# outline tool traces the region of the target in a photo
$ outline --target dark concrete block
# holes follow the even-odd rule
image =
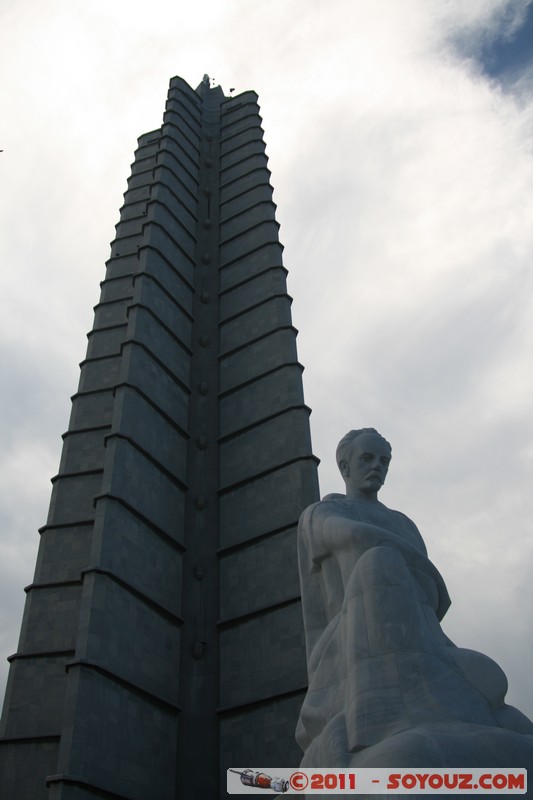
[[[221,224],[221,242],[225,243],[230,239],[247,231],[254,226],[268,220],[275,221],[275,211],[276,207],[270,200],[258,203],[249,203],[248,207],[243,209],[239,214],[235,214],[230,220],[226,221]]]
[[[261,535],[283,528],[296,525],[300,515],[302,499],[309,498],[309,505],[318,494],[318,482],[316,476],[316,463],[310,459],[286,465],[270,473],[223,493],[220,498],[220,539],[221,547],[228,547],[243,543]]]
[[[127,335],[127,324],[121,324],[105,330],[93,330],[89,335],[89,342],[87,350],[87,358],[100,358],[120,354],[121,346]]]
[[[294,603],[264,613],[240,623],[236,623],[221,631],[220,638],[220,701],[222,708],[229,706],[239,706],[288,692],[305,688],[307,681],[307,670],[305,654],[305,643],[300,603]]]
[[[144,197],[135,202],[132,197],[120,210],[120,220],[119,224],[131,220],[140,218],[146,215],[147,204],[150,198],[150,192],[146,192]]]
[[[177,301],[173,300],[163,288],[159,282],[144,274],[139,276],[136,282],[137,294],[136,298],[139,303],[147,308],[171,331],[173,335],[190,348],[192,329],[191,318]]]
[[[175,712],[152,701],[91,667],[72,667],[69,674],[69,688],[79,700],[71,734],[60,751],[58,773],[70,773],[92,782],[105,791],[136,800],[174,800],[175,760],[177,745]]]
[[[171,703],[177,704],[179,683],[178,676],[180,636],[179,622],[147,602],[142,597],[114,579],[112,575],[89,572],[84,576],[83,603],[80,615],[80,626],[85,632],[82,646],[78,648],[77,657],[87,659],[150,694]]]
[[[188,232],[196,239],[196,232],[197,220],[196,216],[197,210],[197,206],[196,199],[189,204],[183,203],[179,197],[164,184],[159,183],[153,186],[150,201],[146,204],[147,216],[151,202],[158,202],[168,207]]]
[[[280,698],[253,708],[240,710],[223,716],[220,723],[221,741],[221,751],[220,758],[224,779],[228,768],[247,766],[298,767],[302,754],[294,739],[294,732],[303,698],[303,693],[285,698]]]
[[[166,470],[185,484],[186,474],[187,436],[175,429],[177,428],[140,394],[130,387],[125,386],[117,390],[115,406],[115,416],[113,429],[111,435],[118,433],[134,442]]]
[[[31,588],[28,595],[21,631],[21,639],[24,651],[35,653],[74,650],[76,646],[78,623],[78,618],[81,596],[81,583],[74,585],[62,585],[38,587]]]
[[[254,276],[263,272],[267,269],[276,266],[283,266],[282,254],[283,248],[277,240],[273,240],[261,245],[258,250],[248,253],[243,253],[237,258],[221,265],[220,282],[220,290],[225,291],[230,288],[247,280]]]
[[[105,435],[109,432],[109,428],[99,428],[98,430],[72,431],[66,435],[59,469],[60,473],[71,473],[92,470],[103,469],[105,456]]]
[[[271,201],[273,192],[272,188],[268,180],[268,175],[265,171],[263,182],[251,187],[246,191],[239,195],[231,198],[221,205],[221,226],[224,227],[226,223],[235,215],[239,214],[254,205],[258,203]]]
[[[69,428],[76,430],[104,425],[110,425],[112,420],[114,398],[113,391],[111,389],[102,391],[76,395],[73,399]]]
[[[114,254],[114,257],[107,262],[106,276],[106,280],[114,280],[119,278],[130,277],[138,270],[138,252],[127,252],[124,247],[119,255]]]
[[[193,286],[189,280],[191,276],[189,267],[186,266],[185,273],[181,272],[179,263],[174,264],[166,260],[163,255],[149,245],[141,251],[139,272],[148,274],[161,285],[164,290],[181,306],[190,314],[192,314],[193,296]]]
[[[9,714],[3,716],[1,734],[7,738],[20,737],[38,737],[61,733],[66,681],[65,663],[70,656],[39,656],[31,658],[17,658],[11,665],[6,694],[6,709],[9,709]]]
[[[189,209],[193,214],[197,206],[197,199],[198,189],[196,176],[187,171],[181,163],[175,158],[171,158],[168,152],[167,157],[159,159],[155,168],[150,173],[152,183],[160,183],[166,185]],[[173,133],[173,126],[166,126],[165,131],[165,136],[172,137]]]
[[[221,141],[220,145],[221,163],[224,163],[226,158],[235,151],[239,151],[241,148],[247,146],[250,142],[259,141],[263,142],[263,131],[261,127],[256,125]]]
[[[264,166],[260,166],[246,172],[241,171],[233,180],[227,182],[220,187],[220,195],[221,205],[245,193],[259,185],[269,184],[270,178],[270,171]]]
[[[249,280],[223,293],[220,299],[220,318],[222,322],[259,304],[270,300],[281,295],[286,295],[286,273],[283,267],[273,267],[253,277]]]
[[[54,772],[57,761],[58,741],[45,739],[41,741],[24,741],[4,743],[0,749],[0,786],[2,790],[2,796],[9,800],[51,800],[45,780],[45,776]],[[19,779],[22,775],[26,776],[24,782]],[[30,764],[32,769],[27,769]]]
[[[233,114],[226,114],[221,126],[221,141],[227,140],[230,137],[247,129],[256,126],[261,127],[262,119],[258,112],[260,107],[253,105],[248,105],[238,110]]]
[[[222,185],[232,182],[256,170],[266,169],[268,164],[268,158],[264,152],[253,152],[247,155],[243,155],[243,158],[237,160],[234,164],[223,167],[221,171],[221,179]]]
[[[142,230],[144,222],[144,215],[138,215],[129,219],[121,220],[115,227],[116,233],[115,237],[117,240],[135,236],[142,236]]]
[[[176,103],[172,97],[168,103],[167,101],[165,113],[163,114],[164,124],[168,124],[171,119],[178,129],[185,129],[195,143],[200,147],[201,123],[201,115],[190,112],[190,108],[181,103],[179,99]]]
[[[149,181],[136,188],[132,186],[128,188],[124,195],[125,204],[145,201],[150,198],[151,192],[151,184]]]
[[[293,406],[303,405],[303,396],[301,376],[301,369],[299,365],[288,365],[261,377],[220,398],[220,432],[222,437],[239,431]]]
[[[272,332],[260,339],[238,350],[229,353],[220,358],[220,391],[229,391],[270,371],[287,364],[295,364],[297,360],[295,333],[292,328],[284,328]]]
[[[171,538],[179,541],[183,535],[184,501],[185,490],[166,475],[145,455],[126,439],[113,438],[107,441],[108,463],[102,482],[102,494],[108,494],[121,500]]]
[[[181,616],[183,554],[173,541],[151,527],[127,508],[115,500],[108,498],[99,501],[96,517],[97,534],[101,541],[98,566],[107,570],[174,616]],[[181,541],[185,532],[181,531],[176,538]]]
[[[89,562],[92,533],[92,524],[77,526],[45,529],[42,533],[34,579],[35,583],[43,583],[81,580],[81,570],[86,568]]]
[[[273,469],[284,462],[289,452],[292,458],[305,458],[310,450],[310,440],[308,420],[308,412],[304,409],[291,409],[278,416],[260,423],[221,443],[220,448],[220,482],[221,488],[236,484]]]
[[[179,425],[183,425],[188,415],[189,392],[187,386],[189,377],[188,373],[176,374],[173,370],[177,365],[167,363],[163,364],[148,348],[132,342],[124,347],[124,365],[127,373],[128,383],[137,388],[145,395],[159,408]]]
[[[102,472],[97,473],[87,473],[79,475],[60,475],[56,480],[53,487],[47,525],[56,524],[69,525],[94,518],[94,499],[100,493],[102,484]]]
[[[257,306],[243,312],[238,316],[230,319],[221,325],[220,340],[220,350],[222,355],[245,345],[249,342],[264,336],[274,330],[290,326],[291,322],[290,308],[292,299],[286,295],[271,298]]]
[[[167,168],[183,186],[187,188],[192,195],[197,194],[198,188],[197,166],[193,160],[176,150],[162,149],[157,156],[156,165],[159,169],[163,168]]]
[[[296,527],[289,529],[251,543],[247,546],[220,556],[220,616],[223,621],[260,610],[294,598],[300,592],[296,543]]]
[[[165,134],[160,141],[160,146],[156,158],[156,163],[171,163],[164,158],[164,154],[168,154],[180,164],[189,174],[196,183],[198,183],[200,150],[191,146],[191,139],[183,136],[182,132],[173,125],[167,125]],[[173,208],[178,204],[172,203]],[[187,181],[187,187],[191,188]],[[178,170],[176,174],[181,174]]]
[[[79,392],[90,391],[96,391],[113,387],[117,382],[119,378],[121,367],[121,363],[120,354],[102,359],[96,359],[82,363],[79,387]]]
[[[169,330],[147,309],[141,306],[132,306],[129,317],[131,338],[136,342],[145,346],[154,357],[164,364],[171,364],[173,373],[185,383],[189,383],[190,355],[186,344],[182,342]]]
[[[95,309],[94,330],[102,328],[105,329],[113,326],[122,325],[127,323],[127,315],[128,307],[131,302],[131,296],[112,301],[108,301],[103,304],[99,304]]]
[[[231,179],[230,174],[225,171],[244,160],[257,155],[265,155],[265,145],[261,136],[255,135],[251,138],[247,136],[248,140],[240,146],[229,149],[227,153],[221,158],[221,165],[220,176],[222,182],[226,182],[226,178]],[[253,132],[257,135],[257,130]]]
[[[181,90],[171,86],[166,102],[165,109],[169,110],[173,109],[183,114],[188,118],[193,118],[199,123],[201,123],[201,108],[198,102],[198,98],[195,94],[194,98],[190,93],[185,93]]]
[[[102,283],[100,301],[105,302],[117,300],[128,299],[133,296],[133,279],[131,274],[129,274],[107,280]]]
[[[170,211],[166,204],[162,204],[154,199],[147,206],[146,222],[152,222],[163,227],[166,232],[192,260],[194,259],[196,240],[196,236],[190,232],[190,214],[177,215]],[[186,223],[182,222],[180,216],[183,216]]]
[[[162,256],[172,264],[176,270],[183,274],[187,281],[192,284],[193,280],[193,272],[194,262],[191,254],[184,249],[183,244],[175,239],[166,231],[157,224],[148,221],[144,228],[145,244],[160,252]]]

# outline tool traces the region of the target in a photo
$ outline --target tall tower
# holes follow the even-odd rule
[[[0,732],[0,784],[6,796],[22,800],[92,800],[96,797],[135,800],[174,800],[225,796],[225,770],[231,766],[293,766],[300,760],[293,733],[305,689],[306,675],[294,531],[301,509],[318,498],[318,487],[291,315],[256,93],[250,91],[229,99],[205,77],[195,92],[180,77],[171,80],[162,128],[140,137],[94,321],[53,490],[48,520],[43,529],[34,580],[29,587],[18,652],[12,657]]]

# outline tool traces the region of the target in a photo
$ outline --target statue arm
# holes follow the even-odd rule
[[[316,645],[328,623],[326,607],[323,591],[323,579],[319,561],[317,564],[317,556],[322,553],[323,545],[321,541],[320,528],[315,522],[315,513],[318,503],[307,508],[300,517],[298,529],[298,554],[302,600],[302,605],[308,665],[310,663],[311,655]]]
[[[401,528],[408,533],[409,537],[408,543],[423,554],[424,557],[428,557],[427,549],[422,536],[415,523],[406,515],[398,511],[393,512],[401,521]]]

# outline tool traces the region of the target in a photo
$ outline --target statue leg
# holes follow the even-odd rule
[[[359,559],[346,589],[346,604],[354,606],[354,644],[358,657],[371,657],[401,651],[434,649],[436,630],[428,631],[427,616],[422,606],[427,604],[425,596],[407,565],[401,552],[394,547],[384,545],[368,549]],[[436,629],[440,628],[435,617]],[[442,633],[443,644],[445,639]]]
[[[345,644],[345,668],[346,672],[345,699],[346,727],[349,751],[353,752],[373,745],[388,737],[412,727],[413,723],[405,706],[402,690],[402,677],[399,669],[398,652],[419,651],[426,647],[424,618],[416,583],[400,551],[393,547],[383,545],[369,549],[359,559],[346,588],[346,594],[341,616],[342,638]]]

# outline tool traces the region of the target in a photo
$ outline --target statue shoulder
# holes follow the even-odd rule
[[[305,517],[308,518],[318,515],[327,515],[330,513],[334,513],[340,509],[342,509],[346,499],[346,496],[342,494],[334,494],[327,494],[322,500],[316,502],[304,509],[301,516],[301,519]]]
[[[422,536],[416,524],[406,515],[402,512],[390,509],[391,512],[399,523],[400,530],[403,530],[404,534],[407,534],[412,544],[420,550],[427,556],[427,550]]]
[[[389,509],[389,511],[405,524],[410,526],[417,530],[418,529],[414,522],[404,513],[394,509]]]
[[[299,528],[300,532],[308,531],[314,526],[319,525],[330,515],[342,513],[342,504],[345,499],[345,495],[339,494],[329,494],[319,501],[309,506],[302,512],[299,522]]]

